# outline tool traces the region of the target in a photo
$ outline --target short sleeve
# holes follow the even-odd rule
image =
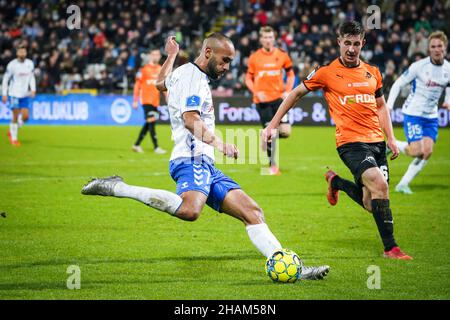
[[[406,83],[410,83],[411,82],[417,77],[420,66],[419,63],[421,61],[417,61],[409,66],[409,68],[405,70],[405,72],[400,76],[404,79],[401,80]]]
[[[185,112],[192,111],[197,111],[201,114],[202,107],[201,109],[204,99],[202,92],[202,79],[205,75],[199,71],[191,68],[185,72],[183,77],[179,79],[177,88],[180,93],[180,101],[179,99],[181,115]]]
[[[284,61],[283,68],[287,71],[291,70],[293,68],[293,64],[291,59],[287,53],[285,53],[285,57]]]
[[[253,75],[255,72],[255,68],[254,55],[250,55],[249,59],[248,60],[248,66],[247,73]]]
[[[375,75],[377,82],[375,94],[375,98],[379,98],[379,97],[383,96],[383,81],[381,73],[378,67],[377,69],[376,67],[375,71]]]
[[[306,88],[310,91],[315,91],[324,88],[326,85],[326,72],[324,67],[316,67],[307,77],[303,82]]]

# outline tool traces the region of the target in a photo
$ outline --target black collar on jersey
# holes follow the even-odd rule
[[[444,64],[444,60],[442,63],[443,64],[439,64],[434,62],[433,61],[431,57],[430,55],[430,62],[434,65],[438,66],[442,66]]]
[[[191,63],[195,66],[203,73],[209,78],[208,74],[204,71],[194,62],[189,62]]]
[[[360,66],[361,61],[359,61],[358,65],[349,67],[350,66],[347,66],[342,62],[341,57],[338,57],[339,62],[345,67],[348,68],[356,68]]]

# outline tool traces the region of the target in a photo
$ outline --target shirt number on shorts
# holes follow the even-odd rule
[[[411,139],[417,136],[422,136],[422,129],[420,125],[418,124],[413,124],[409,122],[407,124],[408,134],[408,138]]]

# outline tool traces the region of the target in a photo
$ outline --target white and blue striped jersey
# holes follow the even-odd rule
[[[22,63],[18,59],[14,59],[8,63],[5,73],[3,77],[2,88],[2,96],[9,96],[17,98],[23,98],[29,96],[30,91],[36,91],[36,83],[34,73],[34,63],[29,59],[25,59]]]
[[[396,99],[402,87],[410,83],[411,89],[409,94],[402,107],[402,112],[407,115],[424,117],[425,118],[438,118],[438,102],[442,93],[450,84],[450,63],[444,59],[443,65],[437,65],[432,62],[430,57],[426,57],[412,64],[395,82],[391,89],[387,103],[388,107],[392,109]],[[445,101],[450,103],[450,94],[447,89]]]
[[[211,91],[209,85],[209,78],[198,66],[193,63],[188,63],[179,67],[168,76],[165,81],[165,85],[168,90],[167,101],[172,130],[172,137],[174,144],[170,160],[181,158],[190,158],[205,155],[214,161],[214,147],[207,144],[198,139],[184,126],[183,113],[190,111],[198,111],[201,119],[209,130],[214,133],[215,127],[215,120],[213,103]]]

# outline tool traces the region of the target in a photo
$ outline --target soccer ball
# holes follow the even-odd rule
[[[281,249],[276,251],[268,258],[266,262],[265,269],[267,274],[274,282],[293,283],[300,279],[301,274],[302,270],[302,262],[298,255],[294,252],[288,249]]]

